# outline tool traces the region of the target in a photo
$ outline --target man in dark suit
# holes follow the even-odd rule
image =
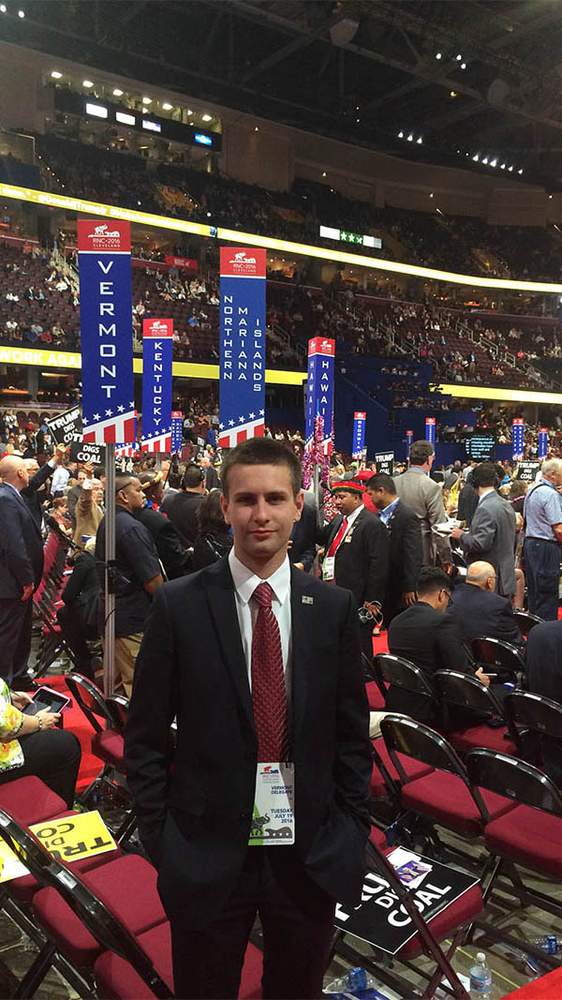
[[[28,484],[29,477],[24,459],[8,455],[0,463],[0,590],[0,674],[10,686],[20,687],[25,683],[27,665],[31,644],[33,593],[41,579],[43,568],[43,542],[40,530],[21,494]]]
[[[431,678],[436,671],[446,669],[473,672],[456,623],[445,615],[451,596],[451,580],[441,569],[434,567],[423,567],[417,582],[417,602],[393,619],[388,630],[388,644],[391,653],[412,662]],[[444,720],[437,706],[433,705],[423,696],[391,685],[386,698],[386,710],[406,714],[421,722],[439,725],[444,724]],[[486,684],[490,684],[487,676],[480,668],[474,674]],[[454,726],[453,720],[449,719],[447,724]]]
[[[492,565],[482,560],[471,564],[467,571],[466,582],[455,587],[446,617],[454,619],[464,641],[469,644],[473,638],[483,636],[506,641],[518,647],[522,645],[521,633],[515,619],[511,602],[495,592],[496,584],[496,574]]]
[[[300,519],[293,526],[290,541],[289,556],[291,563],[297,568],[309,573],[312,569],[316,555],[319,530],[318,523],[318,511],[314,497],[311,493],[305,492],[303,506]]]
[[[362,497],[364,484],[354,479],[342,479],[333,483],[332,488],[340,513],[324,530],[325,552],[322,569],[323,579],[352,591],[359,608],[363,607],[375,617],[385,601],[389,561],[389,540],[388,533],[378,517],[364,508]],[[362,623],[361,634],[362,649],[367,657],[372,658],[372,640],[373,620]]]
[[[516,524],[515,514],[510,504],[497,493],[495,488],[499,481],[497,466],[490,462],[485,462],[478,465],[472,474],[473,483],[479,494],[478,505],[472,519],[470,531],[466,531],[461,528],[454,528],[451,533],[451,539],[460,541],[468,564],[478,561],[484,560],[493,566],[497,576],[497,592],[503,596],[512,598],[515,592],[515,546]]]
[[[533,627],[529,633],[527,644],[526,670],[527,686],[529,691],[560,703],[562,699],[562,621],[547,621]],[[542,753],[545,770],[558,786],[562,786],[562,759],[560,741],[542,736]]]
[[[188,547],[193,546],[198,534],[198,526],[197,513],[202,499],[206,492],[205,479],[205,471],[196,464],[189,464],[183,476],[181,491],[170,497],[166,494],[161,509],[169,518]]]
[[[223,512],[234,533],[232,553],[191,577],[165,584],[155,599],[138,659],[126,739],[127,775],[135,800],[142,841],[159,870],[159,888],[172,928],[175,995],[184,999],[237,997],[244,952],[257,912],[264,932],[264,998],[319,998],[333,935],[334,910],[337,899],[356,905],[361,894],[368,827],[368,783],[371,770],[367,707],[360,663],[357,612],[352,594],[291,568],[286,552],[291,530],[302,509],[301,472],[297,457],[279,441],[255,438],[230,451],[222,467]],[[278,800],[264,810],[260,799],[271,785],[282,790],[278,772],[287,773],[294,767],[294,804],[283,816],[285,844],[271,835]],[[176,715],[178,729],[175,755],[170,754],[170,725]],[[251,833],[264,844],[248,846]]]
[[[390,536],[389,561],[389,574],[385,600],[383,607],[384,621],[386,625],[403,609],[412,605],[416,600],[416,584],[423,565],[423,550],[420,520],[415,512],[398,497],[393,478],[385,473],[377,473],[366,482],[366,490]]]
[[[215,489],[220,489],[220,480],[217,471],[214,467],[213,463],[209,454],[206,452],[200,457],[199,464],[205,473],[205,486],[208,491]]]

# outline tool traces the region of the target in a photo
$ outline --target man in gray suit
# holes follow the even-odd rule
[[[409,460],[409,469],[394,479],[397,493],[404,505],[414,510],[421,523],[423,550],[423,564],[427,566],[436,564],[438,558],[443,568],[448,571],[452,562],[449,540],[432,532],[433,525],[447,521],[447,517],[443,503],[441,488],[437,483],[430,479],[429,475],[435,456],[433,445],[426,441],[416,441],[411,446]]]
[[[509,503],[499,496],[495,488],[498,482],[497,466],[490,462],[484,462],[477,467],[472,474],[474,485],[478,492],[479,498],[478,505],[474,514],[469,532],[459,528],[452,529],[451,538],[460,541],[469,565],[477,561],[484,560],[492,565],[497,575],[497,591],[501,596],[512,598],[515,591],[515,544],[516,524],[514,511]]]

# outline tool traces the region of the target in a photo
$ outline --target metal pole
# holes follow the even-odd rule
[[[114,693],[115,675],[114,661],[115,649],[115,598],[110,567],[115,558],[115,444],[107,444],[105,462],[106,484],[105,507],[105,619],[104,642],[104,692],[107,697]]]

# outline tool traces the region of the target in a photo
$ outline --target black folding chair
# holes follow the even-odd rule
[[[521,611],[514,611],[514,617],[521,634],[522,638],[527,639],[530,631],[538,624],[542,623],[543,619],[529,612]]]
[[[113,831],[118,844],[123,845],[133,833],[137,825],[130,795],[126,786],[123,727],[121,719],[124,712],[126,699],[106,699],[94,682],[74,672],[66,676],[66,682],[68,687],[87,720],[94,730],[91,742],[92,753],[104,763],[100,773],[80,796],[79,801],[84,805],[91,805],[98,794],[107,795],[126,811],[122,823]]]
[[[39,842],[33,834],[19,825],[5,812],[0,810],[0,835],[41,886],[53,889],[60,894],[73,912],[105,950],[112,951],[129,962],[156,996],[165,999],[173,997],[172,991],[159,975],[150,959],[127,928],[89,888],[72,869],[55,859]],[[17,993],[18,998],[33,997],[60,950],[60,937],[64,937],[64,926],[60,926],[57,943],[49,938],[20,984]],[[74,970],[80,975],[80,970]]]
[[[526,691],[514,691],[506,697],[504,705],[506,715],[511,729],[515,734],[524,758],[542,768],[557,785],[562,785],[562,705],[548,698]]]
[[[428,676],[416,665],[407,659],[388,653],[376,655],[373,660],[373,667],[381,689],[386,690],[385,684],[397,687],[420,696],[431,706],[435,705],[437,701],[436,693]]]
[[[513,808],[507,798],[484,793],[470,781],[464,764],[454,749],[442,735],[424,725],[406,717],[391,714],[382,719],[381,730],[389,755],[400,779],[400,799],[403,810],[411,811],[431,822],[430,840],[443,847],[432,825],[437,824],[471,840],[482,835],[485,827],[491,817],[499,816]],[[402,762],[401,755],[411,757],[433,768],[429,774],[413,780],[409,779]]]
[[[474,675],[452,670],[436,671],[432,677],[441,702],[450,713],[451,729],[447,734],[447,738],[453,747],[460,753],[465,753],[476,747],[484,747],[509,753],[517,753],[517,746],[514,737],[506,723],[503,707],[491,687],[485,685]],[[452,722],[455,713],[461,711],[466,723],[457,730],[453,728]]]
[[[491,820],[484,830],[485,843],[490,855],[490,864],[483,880],[485,903],[495,888],[517,899],[523,907],[534,905],[560,918],[562,914],[562,906],[554,896],[550,896],[524,884],[518,869],[522,867],[545,878],[549,882],[562,883],[562,794],[546,774],[534,766],[514,757],[478,748],[467,755],[466,762],[467,771],[472,782],[489,791],[510,798],[515,805],[513,811]],[[520,940],[510,937],[496,927],[476,922],[474,927],[482,926],[487,935],[520,948]],[[542,962],[553,967],[560,965],[560,958],[548,955],[526,942],[524,948]],[[503,878],[501,887],[496,884],[500,874],[506,876],[512,886],[512,890],[505,888]]]
[[[499,681],[506,681],[515,683],[525,670],[525,663],[522,653],[513,645],[505,641],[487,637],[476,637],[471,642],[471,652],[476,663],[484,669],[486,673],[496,674]]]

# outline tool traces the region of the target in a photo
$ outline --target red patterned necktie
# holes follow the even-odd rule
[[[327,555],[329,557],[335,556],[336,552],[344,537],[348,526],[348,521],[346,517],[344,517],[340,526],[330,545]]]
[[[258,762],[285,761],[288,749],[287,728],[287,701],[283,665],[282,649],[279,626],[272,608],[273,591],[270,585],[265,582],[258,585],[251,596],[258,606],[258,611],[253,629],[251,669],[252,675],[252,695],[254,719],[258,741]]]

